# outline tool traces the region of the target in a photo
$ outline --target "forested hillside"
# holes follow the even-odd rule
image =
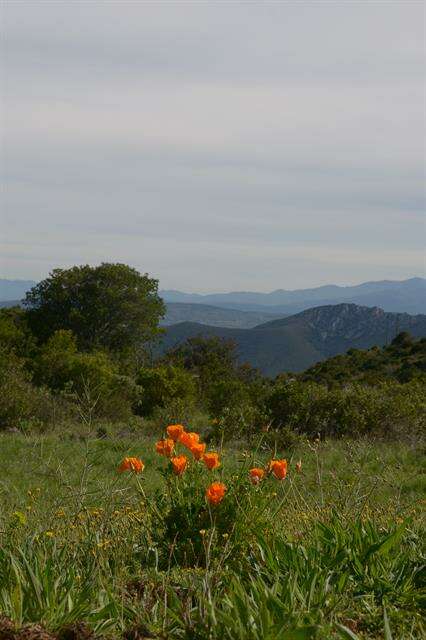
[[[381,346],[389,343],[400,331],[409,331],[414,337],[426,337],[426,315],[416,315],[387,313],[378,308],[361,307],[353,304],[342,304],[314,308],[293,316],[272,321],[249,330],[238,330],[204,326],[196,323],[183,323],[167,328],[160,349],[164,352],[189,338],[197,335],[212,336],[234,341],[240,362],[247,362],[265,374],[273,376],[283,371],[301,371],[324,359],[345,352],[351,348],[365,349],[376,345]]]
[[[377,346],[367,350],[362,350],[351,348],[346,354],[335,356],[315,365],[301,374],[301,380],[308,381],[313,381],[330,385],[355,382],[372,383],[394,379],[400,382],[405,382],[426,377],[426,338],[414,339],[407,333],[403,331],[390,344],[381,348]]]

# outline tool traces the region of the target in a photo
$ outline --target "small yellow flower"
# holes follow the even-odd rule
[[[53,531],[46,531],[45,534],[45,536],[49,538],[53,538],[55,534],[54,533]]]
[[[107,547],[111,544],[111,540],[107,540],[109,539],[101,541],[98,544],[97,542],[97,547],[102,549]]]
[[[25,513],[19,511],[15,511],[13,514],[13,515],[15,518],[19,523],[19,524],[24,525],[27,523],[27,519]]]

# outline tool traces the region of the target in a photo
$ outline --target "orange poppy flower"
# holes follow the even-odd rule
[[[253,468],[249,470],[250,479],[253,484],[258,484],[263,478],[265,473],[264,469],[260,468]]]
[[[206,466],[209,470],[217,469],[220,465],[219,455],[217,453],[211,452],[212,453],[207,453],[203,455],[203,459]]]
[[[207,488],[206,493],[206,498],[210,504],[215,505],[219,504],[223,499],[226,491],[226,487],[223,483],[219,482],[214,482]]]
[[[138,473],[142,472],[145,466],[143,462],[139,458],[135,457],[125,457],[121,463],[118,469],[120,473],[124,472],[128,470]]]
[[[192,446],[190,450],[196,460],[200,460],[202,459],[205,452],[206,446],[206,444],[202,443],[197,443]]]
[[[176,457],[171,458],[171,462],[173,469],[174,473],[179,476],[183,474],[188,464],[188,460],[186,456],[185,455],[181,455]]]
[[[172,455],[174,447],[175,444],[173,439],[167,438],[168,439],[163,439],[157,442],[155,446],[156,446],[156,451],[161,455],[165,455],[163,456],[169,457]]]
[[[297,473],[301,473],[302,465],[302,463],[300,459],[296,464],[295,467]]]
[[[175,441],[175,442],[179,440],[180,435],[184,432],[184,428],[183,425],[179,424],[175,424],[173,425],[169,425],[166,430],[169,437]]]
[[[270,469],[274,475],[277,479],[281,480],[285,479],[285,478],[287,474],[287,460],[283,459],[284,460],[272,460],[269,465]]]
[[[184,446],[190,450],[193,445],[198,444],[200,436],[196,433],[192,432],[186,432],[184,431],[179,437],[179,442],[184,445]]]

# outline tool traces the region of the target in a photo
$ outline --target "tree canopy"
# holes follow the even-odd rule
[[[68,269],[54,269],[49,276],[34,287],[27,293],[24,303],[30,328],[39,341],[44,342],[58,330],[70,330],[76,336],[79,348],[85,350],[96,348],[103,348],[113,352],[117,352],[140,347],[155,336],[158,331],[158,323],[165,311],[164,303],[158,295],[158,281],[126,265],[118,263],[103,263],[95,268],[88,265],[78,266]]]

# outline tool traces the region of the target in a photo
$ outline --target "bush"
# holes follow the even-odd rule
[[[28,329],[25,312],[17,306],[12,308],[0,309],[0,348],[5,352],[12,353],[21,358],[25,358],[34,355],[35,349],[35,340]]]
[[[323,385],[294,381],[287,384],[275,385],[265,402],[265,409],[273,429],[292,429],[298,433],[310,435],[337,436],[348,435],[352,437],[364,435],[402,435],[422,430],[425,426],[426,416],[425,385],[420,382],[401,384],[389,381],[375,386],[368,386],[356,383],[342,387],[336,387],[330,390]]]
[[[260,415],[256,406],[247,400],[236,404],[232,404],[224,408],[221,414],[213,418],[213,427],[208,436],[208,442],[222,443],[234,440],[245,439],[249,441],[258,434],[260,423]]]
[[[281,383],[274,386],[265,400],[265,414],[267,415],[272,428],[279,429],[285,427],[300,433],[315,434],[324,430],[328,417],[318,410],[328,393],[326,387],[313,383],[302,383],[294,380],[287,383]]]
[[[61,418],[65,410],[63,403],[57,403],[51,393],[45,388],[38,388],[32,385],[30,376],[24,367],[24,361],[11,354],[0,350],[0,428],[21,428],[35,423],[40,425],[52,424],[57,418]]]
[[[132,405],[136,402],[139,391],[136,385],[129,377],[120,375],[118,367],[105,352],[97,351],[90,353],[82,353],[77,350],[76,340],[71,331],[60,330],[56,332],[47,342],[43,348],[35,364],[35,378],[38,384],[46,385],[55,392],[66,393],[68,398],[79,406],[81,416],[86,422],[96,417],[108,418],[114,420],[122,420],[130,418],[132,414]]]
[[[250,402],[248,386],[236,378],[230,378],[226,379],[220,379],[211,385],[207,402],[207,408],[210,415],[214,418],[219,419],[226,413],[235,409],[239,410]]]
[[[139,400],[135,408],[136,413],[145,417],[153,416],[154,412],[170,418],[175,414],[179,414],[191,412],[195,405],[196,395],[196,383],[193,375],[180,367],[171,365],[162,365],[155,368],[140,368],[136,380],[141,390]]]

